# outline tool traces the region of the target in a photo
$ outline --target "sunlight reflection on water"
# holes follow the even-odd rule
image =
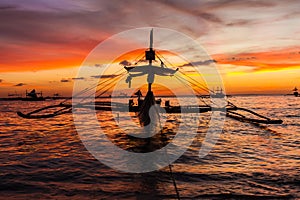
[[[63,115],[53,118],[38,120],[26,120],[17,116],[16,111],[21,110],[25,111],[56,103],[56,101],[34,102],[9,102],[1,101],[0,106],[0,152],[0,160],[1,194],[7,197],[15,196],[21,198],[47,198],[54,199],[73,198],[96,199],[103,198],[132,199],[153,198],[176,198],[168,168],[159,171],[143,174],[134,174],[117,172],[100,163],[85,149],[73,125],[72,114]],[[225,195],[229,198],[249,197],[253,196],[278,197],[299,197],[300,165],[300,98],[277,96],[241,96],[229,98],[232,102],[242,107],[249,108],[273,118],[280,118],[285,122],[281,125],[269,125],[259,127],[227,119],[223,132],[210,154],[201,160],[197,155],[203,141],[209,120],[209,113],[201,114],[197,137],[187,152],[173,164],[174,175],[182,198],[220,198]],[[131,151],[136,151],[137,140],[133,140],[117,127],[117,122],[110,120],[114,117],[105,112],[98,112],[97,116],[109,139],[122,148]],[[180,120],[176,114],[167,115],[166,124],[164,131],[170,135],[163,140],[170,141],[176,132],[176,127]],[[132,117],[138,125],[137,118]]]

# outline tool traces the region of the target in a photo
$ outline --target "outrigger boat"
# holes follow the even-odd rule
[[[251,110],[237,106],[227,100],[225,107],[219,108],[209,105],[204,102],[204,105],[182,106],[174,106],[170,105],[170,101],[166,101],[164,106],[160,105],[162,100],[156,100],[152,89],[152,85],[154,82],[156,76],[176,76],[177,72],[183,74],[187,81],[194,86],[197,87],[199,84],[190,77],[186,76],[179,68],[173,69],[167,68],[162,59],[153,48],[153,28],[150,33],[150,47],[145,52],[145,56],[143,57],[143,61],[147,60],[148,64],[139,66],[124,66],[124,72],[116,75],[109,80],[100,81],[98,92],[100,93],[97,97],[103,96],[113,85],[118,80],[127,74],[126,82],[131,86],[131,82],[133,78],[146,75],[147,76],[148,90],[144,100],[141,99],[141,93],[139,90],[135,93],[138,98],[138,103],[135,105],[133,99],[129,99],[128,104],[124,103],[108,101],[106,102],[100,101],[102,102],[97,101],[88,103],[77,103],[76,105],[69,103],[67,99],[58,104],[41,108],[28,113],[16,112],[21,117],[29,119],[48,118],[72,112],[72,109],[81,108],[91,109],[90,108],[102,111],[110,111],[112,110],[122,112],[133,112],[137,113],[142,127],[150,123],[149,112],[150,107],[156,104],[165,110],[166,113],[179,113],[183,110],[188,113],[198,113],[219,111],[224,113],[227,117],[244,122],[260,124],[281,124],[283,120],[277,119],[272,119],[257,113]],[[225,97],[221,89],[217,93],[208,89],[206,91],[210,92],[212,97],[222,98]],[[161,61],[161,66],[156,66],[152,63],[157,59]],[[203,100],[208,95],[199,95],[196,96]],[[89,88],[81,92],[83,93],[93,88]]]

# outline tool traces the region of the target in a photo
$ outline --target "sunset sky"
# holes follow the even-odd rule
[[[79,67],[89,53],[102,41],[117,33],[130,29],[142,27],[158,27],[172,29],[185,34],[198,41],[215,61],[224,81],[226,92],[230,94],[250,93],[259,94],[283,94],[290,93],[293,87],[300,85],[300,1],[296,0],[281,1],[277,0],[246,1],[234,0],[210,0],[206,1],[194,0],[187,1],[177,0],[134,1],[96,0],[0,0],[0,7],[0,52],[0,97],[6,97],[8,93],[23,93],[34,88],[50,96],[57,92],[65,96],[72,94],[72,87]]]

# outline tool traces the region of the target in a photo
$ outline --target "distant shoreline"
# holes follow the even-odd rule
[[[227,98],[238,96],[293,96],[293,94],[227,94]],[[3,97],[5,98],[0,98],[0,101],[23,101],[24,98],[18,97],[11,98],[7,97]],[[72,99],[72,97],[45,97],[45,100],[59,100]],[[177,96],[165,95],[159,95],[155,97],[158,98],[172,98]],[[115,97],[112,98],[134,98],[136,97],[124,96],[117,96]],[[181,95],[177,97],[192,97],[189,95]],[[110,98],[110,96],[104,96],[102,97],[96,97],[100,99],[103,98]],[[202,95],[205,96],[207,98],[209,98],[209,95]]]

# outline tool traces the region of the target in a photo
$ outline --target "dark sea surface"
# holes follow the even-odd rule
[[[13,101],[1,101],[0,109],[0,199],[173,199],[177,198],[169,168],[166,167],[154,172],[136,174],[117,171],[106,166],[93,157],[86,149],[76,131],[71,113],[47,119],[24,119],[17,116],[16,111],[28,111],[48,105],[55,104],[60,101],[31,102]],[[172,164],[173,176],[177,184],[179,195],[183,199],[300,199],[300,99],[292,96],[236,96],[229,100],[239,106],[252,109],[261,114],[274,118],[282,119],[284,123],[280,125],[273,125],[257,126],[237,121],[227,118],[223,131],[217,143],[205,158],[199,158],[198,153],[205,135],[210,117],[207,113],[200,116],[200,124],[197,136],[187,152]],[[96,113],[110,139],[116,144],[127,150],[132,148],[133,142],[126,138],[119,129],[113,128],[110,115],[105,111]],[[168,116],[167,126],[170,132],[180,120],[175,114]]]

